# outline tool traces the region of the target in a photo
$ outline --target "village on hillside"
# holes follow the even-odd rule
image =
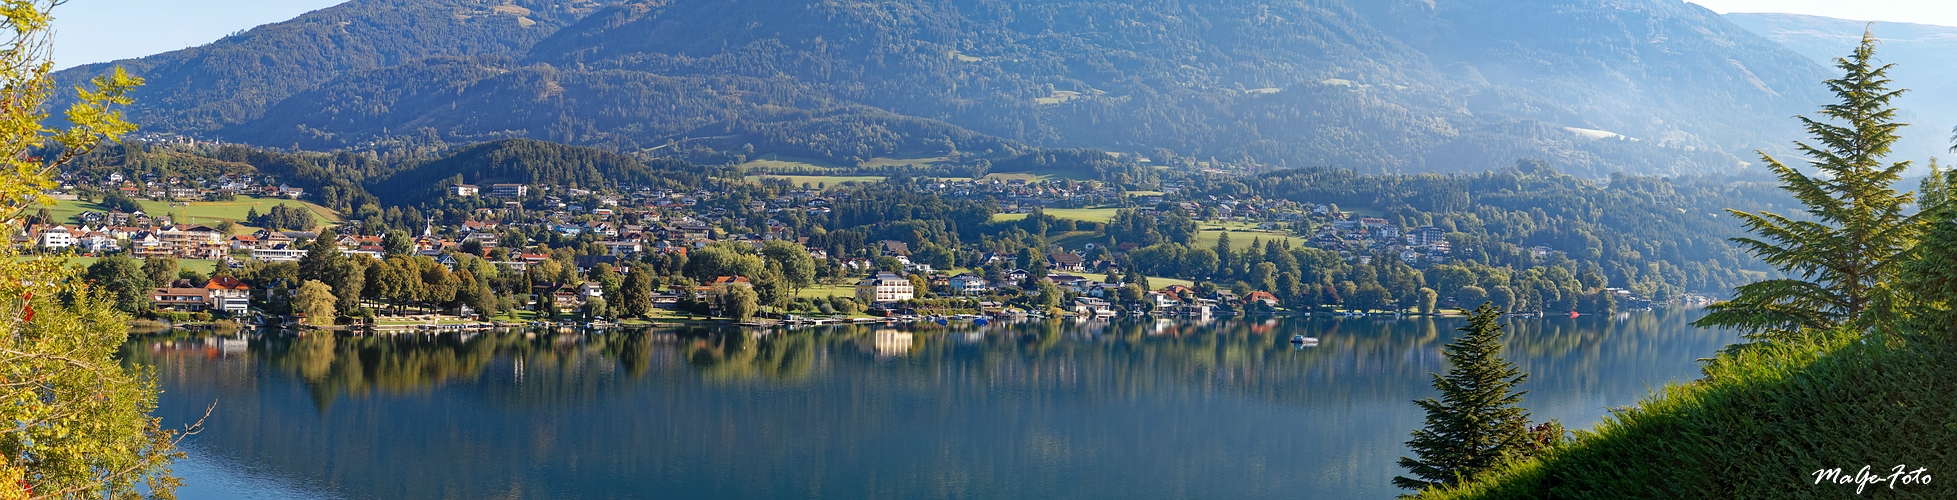
[[[245,174],[203,179],[130,177],[117,172],[98,179],[67,176],[52,197],[73,216],[57,217],[46,209],[13,240],[33,252],[170,262],[173,273],[150,277],[147,314],[294,319],[293,299],[308,271],[288,269],[322,249],[380,264],[392,258],[426,259],[451,274],[467,271],[478,284],[442,285],[488,296],[477,300],[399,296],[413,307],[406,308],[368,282],[334,313],[382,318],[399,313],[464,321],[496,319],[520,320],[708,317],[795,320],[816,317],[894,317],[937,314],[1216,315],[1283,312],[1348,314],[1434,312],[1412,301],[1364,303],[1329,289],[1311,304],[1288,304],[1269,279],[1236,280],[1234,285],[1147,275],[1130,260],[1142,242],[1085,237],[1061,238],[1043,252],[943,248],[916,240],[887,239],[843,244],[822,237],[822,223],[859,191],[824,185],[781,186],[774,198],[734,200],[714,190],[628,189],[604,190],[512,183],[447,185],[445,196],[478,207],[461,217],[427,218],[416,231],[376,231],[304,202],[306,190]],[[1389,258],[1419,268],[1450,262],[1453,252],[1447,229],[1434,226],[1406,227],[1397,221],[1343,211],[1334,205],[1254,198],[1184,197],[1172,182],[1157,192],[1126,192],[1104,183],[1065,180],[967,179],[904,184],[917,195],[992,204],[994,221],[1054,220],[1060,233],[1080,235],[1087,226],[1105,228],[1117,211],[1152,222],[1172,216],[1202,223],[1202,243],[1228,253],[1232,242],[1251,251],[1309,246],[1356,265]],[[775,265],[769,244],[803,253],[812,269],[752,304],[731,304],[721,298],[730,287],[754,287],[759,279],[782,280]],[[741,274],[701,275],[686,263],[704,249],[728,247],[769,258]],[[243,198],[253,204],[242,218],[179,216],[203,206]],[[1622,289],[1610,289],[1624,308],[1648,308],[1651,302]],[[623,276],[641,271],[658,275],[635,283],[645,291],[626,290]],[[129,199],[168,207],[162,214],[143,211]],[[1557,250],[1540,245],[1526,251],[1545,259]]]

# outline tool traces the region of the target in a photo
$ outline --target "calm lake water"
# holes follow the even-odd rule
[[[1438,352],[1464,320],[1266,319],[1197,322],[1116,319],[927,329],[837,328],[778,332],[702,329],[603,333],[511,332],[465,338],[159,334],[131,340],[126,357],[156,367],[164,389],[158,414],[168,423],[191,422],[215,401],[207,432],[188,439],[180,498],[404,499],[409,498],[1390,498],[1407,434],[1423,422],[1414,399],[1432,395],[1428,374],[1446,368]],[[1732,333],[1689,327],[1699,310],[1663,310],[1605,317],[1514,320],[1506,355],[1530,373],[1525,404],[1538,420],[1555,417],[1575,429],[1592,425],[1612,407],[1632,404],[1657,387],[1698,377],[1697,360],[1738,339]],[[1287,343],[1296,332],[1319,337],[1320,345],[1299,349]]]

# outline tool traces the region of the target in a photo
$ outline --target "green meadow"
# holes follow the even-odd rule
[[[255,209],[260,213],[265,213],[275,206],[283,205],[308,209],[320,224],[329,224],[341,220],[333,211],[325,207],[304,201],[279,198],[265,198],[241,196],[235,200],[219,202],[198,201],[186,202],[170,202],[147,200],[138,200],[144,212],[154,215],[169,215],[181,222],[214,226],[227,220],[245,226],[244,220],[249,212]],[[54,218],[71,223],[79,223],[78,216],[85,211],[108,211],[98,203],[75,201],[58,201],[54,204],[46,207]]]

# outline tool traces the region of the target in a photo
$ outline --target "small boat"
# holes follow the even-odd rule
[[[1289,341],[1293,344],[1302,345],[1317,345],[1320,340],[1314,337],[1308,337],[1301,335],[1296,335]]]

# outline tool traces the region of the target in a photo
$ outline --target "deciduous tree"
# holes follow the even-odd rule
[[[151,368],[119,362],[116,353],[127,337],[125,317],[115,312],[108,298],[114,283],[87,283],[62,259],[17,260],[10,244],[0,251],[0,317],[0,391],[0,435],[0,485],[16,497],[28,487],[36,497],[57,498],[91,497],[133,498],[143,494],[169,498],[179,482],[167,471],[171,461],[183,455],[176,451],[177,437],[152,416],[159,388]],[[44,106],[55,86],[50,76],[51,11],[59,2],[52,0],[0,0],[0,95],[0,172],[0,222],[9,232],[21,229],[15,216],[26,207],[47,201],[42,193],[55,186],[50,173],[107,140],[113,140],[134,130],[117,108],[132,103],[126,93],[143,83],[118,68],[79,91],[79,101],[64,113],[70,129],[50,130]],[[119,265],[112,274],[128,280],[127,266]]]
[[[304,314],[306,323],[315,326],[332,326],[336,317],[336,304],[338,300],[333,294],[330,286],[317,280],[306,280],[297,291],[293,303],[293,309],[295,313]]]
[[[627,274],[620,292],[621,305],[623,309],[621,316],[629,316],[642,318],[649,316],[653,308],[653,278],[650,270],[642,266],[634,266]]]
[[[149,300],[148,293],[151,282],[142,262],[125,256],[117,255],[102,258],[87,268],[86,279],[93,283],[96,289],[111,295],[112,302],[116,308],[126,313],[136,313],[149,309]]]
[[[165,256],[163,257],[153,257],[144,259],[143,266],[143,271],[148,278],[151,287],[166,287],[178,277],[178,261],[172,257]]]
[[[715,299],[723,317],[743,321],[753,317],[759,310],[759,298],[751,287],[739,285],[723,285],[714,290]]]

